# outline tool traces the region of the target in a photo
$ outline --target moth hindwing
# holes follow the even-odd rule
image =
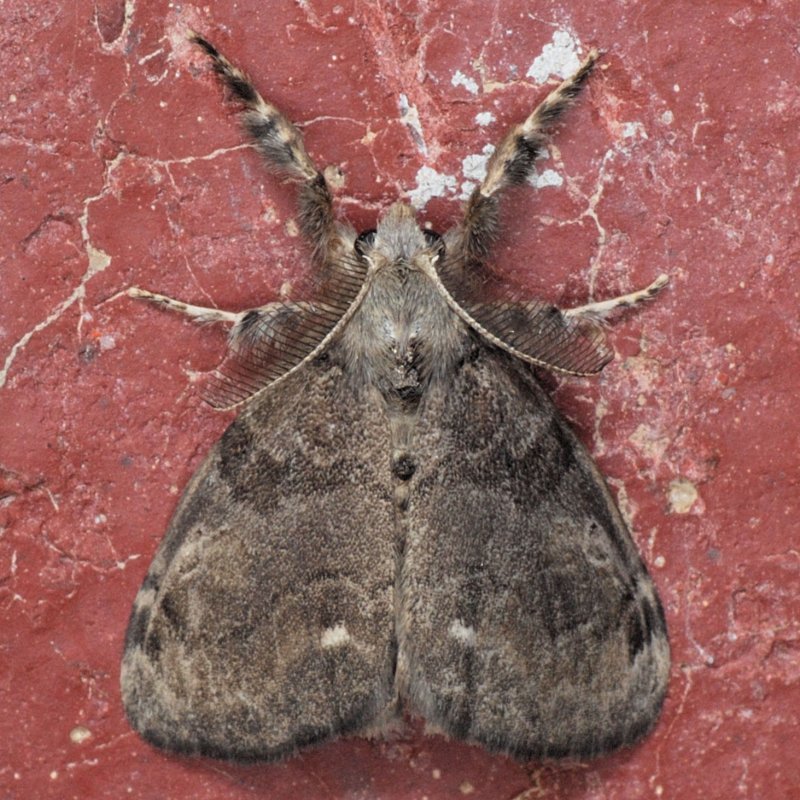
[[[268,164],[297,182],[300,228],[313,254],[314,281],[303,296],[236,313],[194,306],[137,288],[129,293],[196,318],[230,325],[230,351],[208,394],[214,406],[248,403],[191,479],[136,598],[126,636],[121,682],[127,716],[146,740],[169,750],[232,759],[275,759],[335,736],[372,730],[407,708],[452,735],[521,757],[591,757],[634,742],[654,725],[664,696],[670,662],[664,615],[656,591],[602,477],[535,378],[531,364],[583,375],[599,371],[611,356],[597,319],[651,297],[666,283],[663,277],[637,293],[564,311],[502,287],[491,271],[489,253],[497,232],[497,201],[504,188],[527,177],[546,142],[546,132],[586,82],[599,55],[595,52],[499,143],[460,221],[443,236],[420,228],[409,205],[393,204],[372,230],[357,234],[334,216],[332,194],[293,124],[259,94],[248,77],[199,35],[192,36],[242,110],[245,130]]]

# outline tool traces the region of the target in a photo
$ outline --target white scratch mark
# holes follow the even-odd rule
[[[109,190],[110,176],[125,156],[121,152],[108,164],[103,187],[98,194],[84,199],[83,212],[79,218],[79,225],[88,263],[86,270],[71,294],[59,303],[48,316],[23,335],[11,348],[0,371],[0,389],[4,386],[8,378],[9,371],[19,353],[28,343],[35,334],[45,329],[54,322],[77,301],[84,300],[86,292],[86,285],[93,276],[107,268],[111,263],[111,256],[94,246],[91,241],[88,226],[88,218],[90,205],[104,198]]]
[[[414,142],[417,147],[423,155],[427,156],[427,146],[424,137],[417,108],[409,103],[408,98],[405,94],[400,94],[399,99],[399,105],[402,122],[408,127]]]
[[[125,0],[123,22],[120,32],[114,40],[110,42],[106,42],[102,40],[102,34],[100,33],[99,16],[97,10],[95,12],[94,21],[94,25],[100,37],[102,49],[106,52],[114,52],[121,53],[124,49],[132,22],[135,9],[135,0]]]

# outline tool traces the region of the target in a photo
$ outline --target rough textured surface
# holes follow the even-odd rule
[[[794,2],[633,3],[525,2],[412,2],[221,2],[208,6],[109,0],[45,1],[28,10],[18,2],[3,7],[0,235],[4,284],[0,328],[0,588],[2,649],[0,795],[13,798],[122,797],[220,797],[474,798],[795,797],[800,789],[796,744],[800,713],[800,564],[794,535],[798,513],[798,374],[797,183],[800,63]],[[270,299],[304,270],[291,197],[246,148],[204,64],[182,39],[186,26],[202,30],[252,73],[265,93],[301,124],[315,159],[343,167],[342,203],[356,226],[367,228],[392,197],[409,194],[439,229],[456,213],[464,181],[473,180],[484,149],[544,95],[539,83],[569,72],[589,45],[606,48],[605,66],[541,163],[539,190],[515,189],[499,263],[548,299],[574,304],[638,288],[664,270],[673,284],[655,304],[614,327],[617,360],[596,380],[560,381],[555,396],[609,476],[665,601],[675,659],[669,695],[660,725],[640,747],[590,764],[521,764],[412,728],[388,740],[338,742],[281,765],[241,767],[166,757],[140,742],[123,720],[117,685],[122,637],[130,604],[183,485],[230,418],[203,408],[192,386],[194,374],[213,367],[222,352],[223,336],[115,295],[132,284],[231,309]]]

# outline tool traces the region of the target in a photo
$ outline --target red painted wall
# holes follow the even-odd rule
[[[800,558],[798,554],[798,321],[800,64],[797,2],[469,2],[220,2],[205,7],[141,0],[125,8],[120,1],[2,5],[0,179],[0,615],[0,797],[5,798],[522,798],[800,798]],[[517,189],[506,204],[507,233],[497,261],[536,294],[569,306],[630,291],[667,272],[672,285],[655,303],[613,325],[616,359],[597,380],[552,380],[557,401],[592,449],[619,499],[666,604],[674,659],[669,696],[656,732],[633,750],[587,764],[522,764],[426,733],[418,721],[390,740],[337,742],[278,765],[243,767],[168,757],[141,743],[123,720],[118,687],[119,658],[128,610],[181,489],[231,417],[203,407],[192,382],[223,353],[224,335],[118,296],[136,284],[200,304],[239,309],[271,300],[303,273],[305,257],[293,220],[292,192],[264,170],[242,139],[203,60],[182,39],[187,26],[201,31],[254,76],[260,89],[304,127],[308,148],[318,162],[342,166],[341,205],[357,228],[369,227],[392,199],[416,188],[423,165],[450,179],[452,188],[429,202],[423,216],[442,230],[457,217],[464,159],[497,139],[547,92],[527,72],[557,55],[598,46],[607,50],[601,69],[540,165],[546,187]],[[401,119],[400,95],[417,113],[426,153]]]

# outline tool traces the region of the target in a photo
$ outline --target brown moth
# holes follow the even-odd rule
[[[201,36],[191,35],[243,111],[244,127],[268,165],[298,182],[300,227],[313,252],[314,284],[307,297],[235,313],[193,306],[136,288],[128,292],[200,320],[231,324],[230,351],[215,376],[208,399],[216,407],[247,406],[212,449],[186,489],[132,608],[120,681],[127,716],[146,741],[169,750],[232,759],[276,759],[336,736],[373,730],[408,709],[448,734],[520,757],[592,757],[635,742],[655,724],[667,686],[669,651],[664,615],[656,590],[600,473],[532,373],[535,365],[581,376],[598,372],[610,360],[599,318],[654,296],[667,277],[629,295],[564,311],[510,290],[495,277],[487,260],[498,230],[498,195],[530,175],[551,126],[584,86],[599,56],[596,51],[498,144],[460,222],[442,236],[418,226],[412,207],[396,202],[380,219],[376,229],[358,234],[334,215],[332,194],[294,126],[256,91],[249,79]]]

